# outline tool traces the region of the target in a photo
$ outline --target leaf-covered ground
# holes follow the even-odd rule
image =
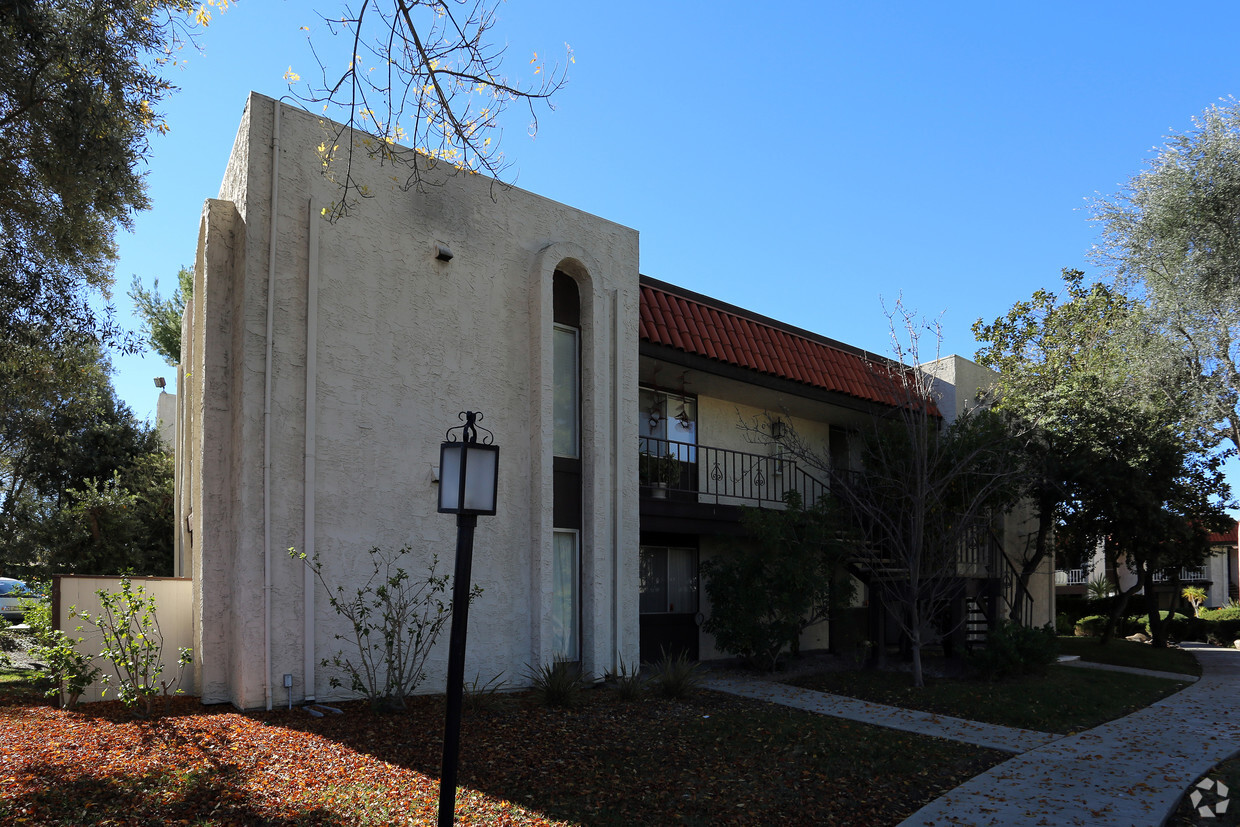
[[[491,697],[488,708],[468,711],[463,722],[457,823],[494,825],[771,824],[893,824],[951,787],[1005,758],[1001,753],[847,722],[704,691],[683,702],[647,697],[624,702],[611,690],[599,688],[574,709],[547,709],[525,695]],[[0,701],[0,822],[16,824],[270,824],[327,825],[435,823],[443,716],[442,698],[419,698],[406,713],[378,714],[360,702],[340,705],[345,714],[317,719],[300,710],[242,714],[226,708],[204,708],[193,698],[175,700],[170,714],[154,721],[134,721],[114,702],[64,712],[12,697]]]

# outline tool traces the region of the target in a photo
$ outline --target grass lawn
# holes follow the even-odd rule
[[[1188,685],[1184,682],[1064,666],[1050,666],[1045,675],[1013,681],[985,683],[969,680],[927,677],[925,688],[913,688],[909,674],[871,670],[829,673],[790,681],[795,685],[869,701],[984,722],[1041,731],[1065,734],[1092,727],[1135,711]]]
[[[457,823],[498,825],[769,824],[893,824],[950,788],[1007,757],[1003,753],[882,729],[705,691],[679,702],[649,696],[634,702],[621,700],[612,689],[588,691],[581,706],[570,710],[542,708],[527,694],[498,697],[489,710],[467,711],[463,724]],[[306,825],[424,824],[435,822],[443,717],[442,697],[419,697],[404,714],[375,714],[363,702],[342,704],[345,714],[316,719],[301,711],[241,714],[227,709],[205,709],[192,698],[175,699],[171,715],[152,721],[134,722],[115,701],[62,712],[5,691],[0,694],[0,822],[36,824],[273,824]]]
[[[1179,649],[1161,649],[1122,639],[1113,639],[1105,646],[1100,645],[1099,638],[1062,636],[1058,638],[1061,654],[1080,656],[1082,660],[1101,663],[1200,676],[1201,672],[1200,666],[1189,652]]]

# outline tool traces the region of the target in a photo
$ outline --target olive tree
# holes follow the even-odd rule
[[[1240,448],[1240,127],[1240,103],[1229,97],[1195,117],[1190,131],[1171,135],[1140,174],[1134,175],[1117,195],[1096,200],[1092,215],[1102,228],[1101,242],[1093,250],[1096,262],[1108,269],[1118,285],[1144,304],[1151,324],[1173,345],[1176,357],[1190,371],[1197,388],[1201,421],[1214,429],[1215,441],[1229,440],[1233,451]]]

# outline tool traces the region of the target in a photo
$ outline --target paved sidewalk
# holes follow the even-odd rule
[[[1117,827],[1155,827],[1167,819],[1188,787],[1214,765],[1240,752],[1240,714],[1234,709],[1240,696],[1240,650],[1185,644],[1203,665],[1202,679],[1172,696],[1126,717],[1071,736],[1030,731],[893,708],[776,683],[720,673],[706,676],[705,687],[815,712],[955,740],[1019,754],[936,799],[903,822],[903,827],[937,827],[941,825],[1113,825]],[[1159,676],[1192,679],[1161,672]]]
[[[1178,693],[1133,714],[1075,735],[1064,737],[1000,764],[940,797],[907,819],[903,825],[1113,825],[1120,827],[1162,824],[1172,813],[1183,793],[1215,764],[1240,752],[1240,717],[1235,708],[1240,692],[1240,650],[1186,644],[1204,668],[1201,679]]]

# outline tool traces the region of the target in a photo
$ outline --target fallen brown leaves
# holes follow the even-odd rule
[[[704,691],[683,703],[652,698],[627,703],[601,688],[574,710],[546,709],[525,695],[497,697],[488,710],[467,713],[463,726],[457,817],[459,824],[516,825],[607,824],[891,824],[1005,756],[940,740],[874,728]],[[405,714],[377,714],[361,703],[342,704],[345,714],[316,719],[302,711],[250,713],[203,707],[193,699],[175,700],[171,714],[154,721],[132,721],[116,703],[94,704],[72,712],[10,702],[0,706],[0,821],[17,824],[423,824],[435,822],[443,715],[442,697],[417,698]]]

